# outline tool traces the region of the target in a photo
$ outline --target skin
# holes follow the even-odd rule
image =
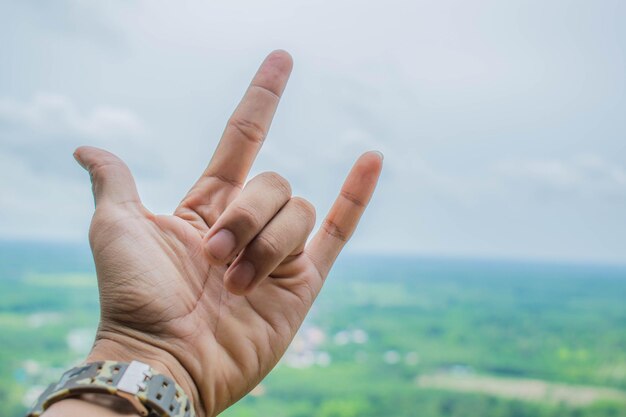
[[[352,234],[375,188],[382,166],[382,154],[370,151],[359,157],[348,175],[337,199],[314,236],[306,243],[315,223],[315,210],[307,200],[292,196],[289,183],[277,173],[263,173],[246,183],[250,168],[264,140],[292,68],[290,54],[276,50],[265,59],[239,105],[229,120],[218,146],[208,166],[172,215],[155,215],[142,205],[129,169],[119,158],[103,150],[90,147],[77,148],[75,157],[91,176],[96,207],[89,235],[97,272],[101,305],[101,319],[95,343],[86,362],[106,359],[123,361],[140,360],[175,379],[192,399],[198,416],[215,416],[253,389],[276,364],[292,340],[319,292],[336,258]],[[45,417],[81,415],[124,415],[89,402],[74,399],[61,401],[46,411]]]

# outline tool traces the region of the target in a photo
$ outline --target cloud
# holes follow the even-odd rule
[[[0,150],[21,160],[36,170],[50,173],[63,174],[70,165],[67,162],[74,148],[83,144],[88,144],[110,148],[122,145],[136,155],[146,139],[149,132],[143,121],[130,110],[108,106],[98,106],[89,111],[80,111],[77,106],[69,97],[57,94],[39,93],[29,101],[22,102],[6,97],[0,99]]]
[[[41,93],[35,96],[30,102],[22,103],[6,98],[0,98],[0,121],[9,125],[26,126],[30,129],[44,133],[67,133],[71,136],[77,135],[87,138],[118,137],[132,137],[145,133],[145,128],[142,122],[129,110],[110,107],[99,107],[86,114],[80,114],[75,105],[68,97],[62,95]]]
[[[0,239],[42,239],[55,241],[62,240],[84,240],[87,232],[93,206],[88,177],[79,167],[69,161],[65,163],[74,169],[63,176],[43,175],[22,161],[0,152],[0,166],[2,170],[0,177],[0,189],[2,193],[0,200],[0,216],[2,220]]]
[[[553,193],[581,196],[601,196],[614,198],[619,196],[623,197],[626,193],[626,170],[623,166],[593,154],[583,154],[566,158],[511,160],[503,161],[496,165],[496,171],[502,175],[505,180],[511,180],[518,184],[523,184],[532,187],[542,194]]]
[[[151,210],[170,212],[204,168],[228,117],[263,55],[274,47],[292,51],[296,65],[271,131],[252,173],[274,169],[291,181],[295,192],[313,201],[321,217],[331,203],[352,161],[364,150],[379,149],[386,155],[382,181],[351,247],[374,249],[520,255],[551,253],[559,256],[624,259],[626,240],[623,143],[625,95],[623,47],[613,40],[624,38],[625,7],[591,1],[573,9],[565,0],[549,3],[536,1],[490,2],[479,7],[469,2],[346,1],[224,2],[109,1],[96,4],[77,0],[63,0],[63,6],[35,7],[26,2],[0,2],[0,50],[0,186],[5,196],[0,202],[3,223],[0,236],[65,236],[85,226],[82,215],[92,210],[86,175],[72,162],[71,153],[77,145],[90,144],[109,149],[122,157],[136,174],[142,199]]]
[[[150,147],[151,134],[145,123],[131,110],[116,107],[101,105],[82,112],[73,100],[64,95],[41,93],[35,95],[31,100],[20,101],[5,97],[0,98],[0,186],[4,196],[0,203],[0,217],[6,219],[32,219],[28,221],[9,222],[3,226],[2,237],[26,239],[66,239],[73,240],[83,238],[89,222],[92,204],[89,182],[85,173],[72,160],[72,152],[77,146],[88,144],[116,151],[123,149],[124,159],[132,165],[134,173],[150,181],[158,181],[160,175],[156,169],[161,159]]]

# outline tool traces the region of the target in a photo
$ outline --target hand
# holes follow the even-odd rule
[[[243,186],[252,163],[264,140],[292,67],[291,57],[285,52],[277,50],[266,58],[227,125],[222,138],[207,168],[172,215],[154,215],[142,205],[129,169],[117,156],[96,148],[82,147],[76,150],[75,157],[91,174],[96,207],[89,235],[97,272],[101,305],[101,319],[95,343],[87,361],[110,359],[126,361],[138,359],[173,377],[192,398],[199,416],[214,416],[235,402],[255,386],[275,365],[290,343],[320,290],[335,259],[353,232],[374,190],[382,165],[382,155],[370,151],[358,159],[347,178],[340,194],[318,232],[307,245],[306,241],[315,223],[314,207],[304,199],[291,196],[289,183],[276,173],[262,173]]]

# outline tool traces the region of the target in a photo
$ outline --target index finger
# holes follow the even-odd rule
[[[281,96],[287,83],[292,67],[292,58],[286,51],[278,50],[269,54],[261,65],[253,79],[242,100],[230,118],[215,152],[202,177],[215,177],[228,184],[241,187],[245,181],[254,160],[267,134]]]
[[[315,265],[322,279],[326,277],[335,260],[353,233],[375,189],[382,167],[382,154],[374,151],[363,154],[356,162],[347,177],[341,189],[340,193],[318,231],[305,250]]]

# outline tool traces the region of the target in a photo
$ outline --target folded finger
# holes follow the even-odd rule
[[[214,264],[225,264],[234,258],[266,225],[280,210],[291,197],[291,189],[289,183],[281,176],[273,172],[265,172],[254,178],[247,184],[239,195],[218,218],[205,237],[205,247],[207,255]]]
[[[315,223],[315,209],[308,201],[298,197],[293,197],[270,222],[246,247],[227,271],[225,277],[225,284],[228,290],[236,294],[244,294],[250,291],[264,279],[268,277],[287,257],[302,252],[306,241]]]

